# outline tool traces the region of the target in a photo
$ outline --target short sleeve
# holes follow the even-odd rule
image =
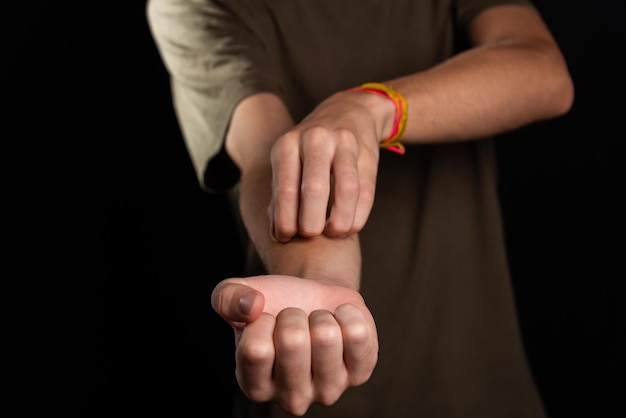
[[[264,55],[264,45],[245,24],[243,20],[221,2],[205,0],[149,0],[146,7],[147,19],[158,50],[170,77],[174,109],[194,168],[201,186],[208,191],[224,191],[233,186],[238,179],[238,172],[224,152],[224,139],[234,107],[246,96],[263,91],[283,95],[270,64]]]

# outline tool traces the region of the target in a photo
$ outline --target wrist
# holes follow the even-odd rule
[[[389,137],[393,129],[395,115],[396,109],[393,103],[388,99],[380,95],[374,94],[365,94],[362,92],[349,90],[345,93],[348,94],[355,95],[356,99],[360,105],[364,107],[370,115],[374,123],[376,133],[377,145],[379,144]]]
[[[358,236],[354,234],[346,238],[330,238],[322,235],[311,238],[296,237],[287,243],[273,243],[271,253],[267,267],[270,274],[288,275],[316,281],[328,284],[346,287],[358,291],[360,286],[361,260]]]
[[[405,147],[400,141],[404,133],[406,127],[408,115],[408,103],[404,96],[397,90],[385,84],[375,83],[366,83],[356,87],[351,88],[346,91],[350,92],[367,93],[364,97],[371,96],[378,97],[385,100],[389,103],[393,104],[393,117],[391,125],[391,131],[383,137],[379,144],[380,148],[385,148],[400,154],[405,154]],[[383,123],[377,126],[385,131],[387,129],[386,125],[389,125],[389,105],[386,112],[380,107],[375,110],[382,113],[382,119]],[[379,120],[378,115],[380,113],[375,113],[374,120]]]

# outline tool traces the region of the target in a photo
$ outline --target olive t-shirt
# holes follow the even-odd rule
[[[496,182],[494,152],[491,138],[467,142],[432,145],[408,145],[405,156],[381,150],[375,202],[370,218],[360,235],[363,256],[362,293],[376,320],[380,339],[379,363],[367,384],[349,389],[333,407],[313,406],[305,417],[394,418],[425,417],[536,418],[545,416],[523,351],[506,258]],[[233,190],[239,176],[223,151],[223,142],[233,108],[246,96],[259,92],[273,92],[283,99],[296,122],[306,115],[316,104],[334,92],[368,82],[380,81],[423,70],[444,60],[468,45],[464,37],[471,20],[487,7],[503,4],[533,5],[524,0],[150,0],[147,13],[158,48],[170,74],[175,110],[201,187],[209,191]],[[237,407],[238,416],[286,416],[275,405],[242,404]]]

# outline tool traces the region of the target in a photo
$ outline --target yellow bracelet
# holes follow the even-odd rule
[[[389,137],[380,143],[380,147],[393,151],[399,154],[405,154],[405,147],[400,141],[406,128],[408,113],[408,104],[405,98],[400,92],[389,86],[379,83],[370,82],[348,89],[348,91],[356,91],[367,92],[377,94],[392,100],[396,109],[392,131]]]

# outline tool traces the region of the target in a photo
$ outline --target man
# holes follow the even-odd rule
[[[170,73],[176,110],[201,186],[209,191],[234,190],[251,252],[248,276],[221,281],[212,294],[213,308],[236,329],[236,376],[243,393],[253,402],[238,412],[252,416],[258,403],[271,416],[296,415],[334,417],[541,417],[545,416],[523,353],[510,286],[495,181],[495,164],[491,139],[494,135],[567,112],[573,103],[573,88],[567,67],[555,41],[531,2],[523,0],[260,1],[152,0],[147,5],[152,31]]]

